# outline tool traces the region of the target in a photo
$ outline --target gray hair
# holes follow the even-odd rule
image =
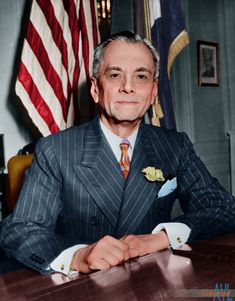
[[[109,43],[110,44],[113,41],[117,40],[124,41],[131,44],[142,44],[146,46],[150,51],[152,55],[155,69],[154,72],[154,78],[157,79],[159,75],[159,53],[149,40],[145,39],[143,39],[138,35],[128,31],[124,31],[112,35],[102,42],[95,48],[92,72],[93,77],[98,78],[101,64],[104,56],[105,49]]]

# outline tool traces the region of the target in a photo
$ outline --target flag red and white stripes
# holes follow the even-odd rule
[[[22,52],[21,63],[16,83],[16,93],[20,98],[27,110],[33,122],[44,136],[60,131],[73,125],[78,119],[80,103],[79,95],[81,95],[79,89],[88,83],[90,74],[94,48],[99,40],[99,36],[97,20],[97,11],[96,0],[33,0],[29,22]]]

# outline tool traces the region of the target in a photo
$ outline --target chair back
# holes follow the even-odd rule
[[[8,209],[11,211],[14,209],[16,203],[23,183],[25,171],[31,164],[33,159],[33,154],[29,154],[25,155],[17,155],[9,159],[8,163],[7,164],[8,171],[7,188],[7,195],[6,200]]]

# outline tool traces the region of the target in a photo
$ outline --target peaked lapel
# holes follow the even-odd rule
[[[91,122],[86,131],[83,142],[83,152],[80,163],[73,166],[78,176],[95,202],[114,228],[117,226],[119,210],[121,204],[125,182],[121,172],[120,167],[106,139],[101,130],[98,117],[95,120]]]
[[[133,233],[140,223],[152,205],[153,202],[156,198],[160,189],[162,185],[162,182],[151,182],[146,179],[142,171],[145,167],[151,166],[162,169],[163,162],[158,154],[158,150],[155,150],[149,135],[143,126],[141,126],[138,134],[135,147],[127,182],[126,188],[124,193],[123,200],[121,205],[120,210],[118,225],[116,229],[116,233],[117,237],[121,237],[128,233]]]

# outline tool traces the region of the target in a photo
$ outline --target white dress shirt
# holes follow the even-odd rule
[[[182,223],[174,223],[168,222],[170,223],[163,223],[159,224],[153,229],[152,234],[157,233],[161,231],[161,230],[165,230],[167,234],[170,244],[170,246],[174,249],[178,248],[182,245],[187,241],[190,234],[191,230],[188,226]],[[69,248],[65,250],[58,256],[55,259],[50,265],[50,268],[55,271],[63,273],[67,275],[73,273],[78,273],[75,271],[71,271],[70,268],[74,253],[79,249],[87,246],[83,244],[79,244]],[[120,143],[124,139],[116,135],[110,130],[100,121],[100,125],[103,132],[118,162],[120,161],[121,155]],[[131,161],[133,153],[136,139],[138,132],[137,128],[130,136],[126,138],[130,143],[128,150],[128,155]]]

